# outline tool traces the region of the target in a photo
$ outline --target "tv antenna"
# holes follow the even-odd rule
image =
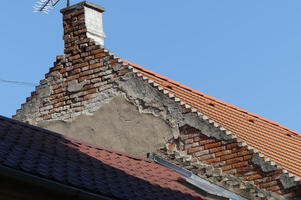
[[[48,14],[50,9],[53,7],[55,7],[60,0],[40,0],[34,5],[33,9],[34,7],[34,12],[43,12],[47,14]],[[70,5],[70,0],[67,0],[67,7],[71,6]]]

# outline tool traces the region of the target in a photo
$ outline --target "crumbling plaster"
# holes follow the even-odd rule
[[[121,77],[117,82],[120,89],[127,94],[128,99],[138,107],[141,113],[150,113],[163,119],[169,124],[172,129],[174,139],[177,139],[179,135],[179,127],[186,125],[186,124],[197,129],[202,130],[203,133],[209,137],[213,137],[227,141],[233,138],[222,131],[220,129],[216,128],[200,117],[196,113],[186,112],[184,107],[183,109],[179,103],[169,98],[163,94],[159,90],[154,88],[149,84],[138,78],[132,73],[127,73],[125,76]]]
[[[24,104],[22,104],[21,109],[22,110],[17,111],[17,115],[14,117],[18,120],[31,124],[36,124],[35,120],[40,110],[39,109],[40,104],[41,104],[45,101],[49,101],[49,97],[51,93],[51,90],[47,79],[41,81],[39,86],[36,87],[36,92],[37,96],[30,101]]]
[[[146,156],[147,153],[154,151],[166,143],[171,134],[168,126],[164,121],[149,114],[140,114],[134,105],[128,102],[122,94],[112,99],[109,103],[105,104],[101,107],[91,116],[82,114],[71,122],[59,121],[41,122],[39,126],[47,129],[80,139],[92,143],[122,151],[138,155]]]
[[[39,122],[37,125],[63,134],[81,139],[92,143],[135,154],[145,156],[150,152],[154,152],[169,141],[179,137],[179,127],[188,125],[202,131],[203,134],[209,137],[213,137],[219,140],[232,142],[234,135],[228,135],[219,128],[212,125],[208,120],[204,120],[202,116],[198,116],[197,113],[189,112],[177,102],[173,99],[166,96],[159,90],[138,77],[134,73],[130,72],[122,76],[113,79],[112,83],[114,87],[105,90],[101,90],[91,99],[82,112],[72,113],[72,120],[59,119],[54,121],[47,121]],[[36,112],[44,112],[38,109],[40,103],[47,100],[51,92],[51,87],[47,83],[50,81],[46,79],[41,86],[37,87],[37,97],[23,106],[22,113],[18,117],[26,117],[26,121],[34,124],[34,117]],[[84,82],[79,83],[75,81],[68,83],[68,91],[76,95],[86,83]],[[263,168],[263,171],[273,171],[274,167],[268,166],[257,158],[255,154],[253,162]],[[289,177],[282,177],[282,184],[288,188],[294,186]],[[55,81],[60,85],[62,81],[59,76],[51,76],[51,81]],[[113,70],[118,71],[118,64]]]
[[[193,127],[203,130],[204,134],[226,140],[231,139],[217,128],[215,129],[206,121],[201,119],[194,113],[185,113],[185,108],[183,108],[175,101],[167,97],[158,90],[142,80],[136,77],[134,73],[128,73],[113,80],[114,87],[99,92],[86,104],[83,112],[71,113],[73,117],[70,121],[58,116],[56,120],[36,122],[34,119],[37,112],[44,112],[38,108],[43,101],[47,101],[51,93],[51,86],[47,83],[55,81],[58,85],[63,83],[59,75],[50,77],[51,80],[45,79],[42,85],[37,88],[37,97],[22,106],[25,108],[17,116],[19,120],[26,121],[32,124],[93,143],[135,154],[146,156],[146,153],[155,151],[169,140],[178,138],[179,134],[179,127],[187,124]],[[68,91],[74,95],[80,91],[85,84],[85,82],[70,81],[68,85]]]

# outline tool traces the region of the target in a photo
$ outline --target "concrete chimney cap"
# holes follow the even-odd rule
[[[95,4],[87,1],[82,1],[84,2],[81,2],[77,4],[71,6],[60,10],[61,13],[65,13],[66,12],[74,9],[78,9],[83,7],[87,7],[93,9],[102,13],[103,12],[105,12],[105,8],[101,6]]]

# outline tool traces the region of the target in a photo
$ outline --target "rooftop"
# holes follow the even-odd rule
[[[158,164],[151,160],[115,151],[101,147],[92,145],[81,141],[65,137],[59,134],[52,132],[17,121],[0,116],[0,168],[5,167],[15,170],[21,171],[34,176],[49,179],[56,182],[81,189],[90,192],[118,199],[173,199],[192,199],[204,199],[202,196],[193,190],[183,185],[179,182],[181,175],[174,171]]]

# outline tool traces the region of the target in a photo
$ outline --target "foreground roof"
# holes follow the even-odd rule
[[[157,164],[150,160],[92,145],[73,139],[36,127],[14,120],[0,116],[0,168],[2,166],[27,173],[37,177],[41,177],[90,192],[103,195],[117,199],[165,199],[163,200],[172,199],[187,199],[195,200],[204,198],[193,190],[186,187],[179,182],[181,175],[172,170]]]
[[[189,105],[220,125],[237,136],[237,137],[263,154],[267,157],[266,160],[270,159],[277,164],[281,166],[297,177],[301,178],[301,135],[294,131],[277,123],[227,103],[183,85],[142,67],[125,60],[122,60],[129,64],[140,73],[161,86],[162,88]]]

